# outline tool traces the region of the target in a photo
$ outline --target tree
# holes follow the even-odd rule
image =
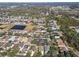
[[[46,55],[49,57],[51,57],[55,55],[56,55],[56,54],[58,50],[55,46],[55,45],[52,44],[50,47],[50,49]]]
[[[30,57],[31,53],[29,50],[26,55],[28,57]]]
[[[38,50],[39,51],[35,52],[34,57],[40,57],[42,55],[40,51]]]
[[[6,51],[7,52],[7,56],[14,57],[12,56],[16,56],[16,55],[19,50],[18,48],[12,48]]]

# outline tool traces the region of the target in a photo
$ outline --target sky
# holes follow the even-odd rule
[[[79,2],[79,0],[0,0],[0,2]]]

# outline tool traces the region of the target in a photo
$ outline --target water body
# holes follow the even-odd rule
[[[29,3],[25,2],[24,3],[22,2],[4,2],[0,3],[0,8],[5,8],[13,6],[14,6],[18,7],[16,6],[20,7],[33,6],[59,6],[68,5],[72,5],[70,6],[74,5],[77,6],[75,5],[79,5],[79,2],[27,2]]]

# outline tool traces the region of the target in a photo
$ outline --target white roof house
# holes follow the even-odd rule
[[[76,32],[79,33],[79,26],[75,28]]]
[[[9,40],[13,41],[17,39],[17,40],[19,39],[15,36],[11,36],[13,37],[9,38]]]

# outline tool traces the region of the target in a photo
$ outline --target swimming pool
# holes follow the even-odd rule
[[[16,25],[14,26],[10,29],[21,30],[25,30],[23,29],[27,26],[21,25]]]

